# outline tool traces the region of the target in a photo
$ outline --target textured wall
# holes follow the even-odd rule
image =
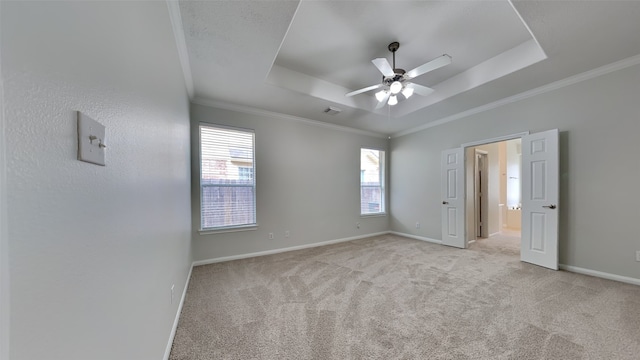
[[[192,194],[194,240],[193,244],[195,261],[291,247],[379,232],[388,231],[388,216],[360,217],[360,147],[369,147],[387,149],[387,139],[368,136],[308,124],[286,119],[241,113],[199,105],[192,105]],[[199,202],[198,126],[199,122],[205,122],[251,129],[255,129],[257,223],[258,230],[208,235],[200,235],[197,230],[200,226]],[[274,240],[267,239],[270,232],[274,233]],[[283,233],[290,230],[290,237],[286,238]],[[356,229],[356,221],[361,223],[360,229]]]
[[[637,137],[640,132],[640,105],[636,97],[640,90],[640,65],[631,67],[439,126],[391,140],[391,191],[392,207],[391,230],[440,239],[440,155],[442,150],[457,147],[464,143],[527,131],[536,132],[556,128],[560,129],[560,178],[559,231],[560,263],[640,279],[640,264],[634,260],[635,251],[640,249],[636,224],[640,214],[637,180],[640,176],[640,166],[637,160],[640,148]],[[422,229],[416,230],[412,227],[418,217],[424,220]],[[416,168],[413,164],[419,160],[424,166]]]
[[[9,272],[8,241],[6,221],[6,174],[5,147],[6,143],[5,136],[4,105],[4,83],[2,75],[2,49],[0,45],[0,359],[8,359],[9,353],[9,319],[10,315],[9,302]],[[0,3],[0,30],[2,22],[2,3]]]
[[[190,265],[189,107],[166,4],[162,2],[2,2],[2,72],[5,82],[5,106],[11,287],[11,360],[50,359],[161,359],[164,353]],[[76,160],[76,120],[74,110],[80,110],[107,126],[107,167],[101,167]],[[170,286],[176,286],[176,301],[170,304]]]

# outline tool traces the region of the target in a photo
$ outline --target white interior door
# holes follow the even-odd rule
[[[537,265],[556,270],[558,269],[558,221],[559,177],[558,129],[522,136],[522,221],[521,260]]]
[[[464,230],[465,226],[464,165],[464,148],[458,148],[443,151],[441,159],[441,192],[442,244],[462,248],[466,247]]]

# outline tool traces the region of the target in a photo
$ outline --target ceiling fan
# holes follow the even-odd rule
[[[407,72],[403,69],[395,68],[395,53],[400,47],[399,42],[393,42],[387,46],[393,55],[393,68],[386,58],[377,58],[371,61],[383,75],[382,83],[370,86],[350,92],[344,95],[348,97],[378,89],[383,88],[375,94],[378,103],[375,109],[381,109],[385,104],[392,105],[396,105],[398,101],[397,97],[400,92],[407,99],[415,93],[424,96],[431,94],[434,90],[428,87],[409,82],[410,80],[419,76],[447,65],[451,63],[451,56],[445,54],[437,58],[415,68]]]

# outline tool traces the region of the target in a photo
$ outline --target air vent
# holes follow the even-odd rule
[[[342,110],[338,108],[330,106],[324,110],[324,113],[326,113],[330,115],[335,115],[341,112]]]

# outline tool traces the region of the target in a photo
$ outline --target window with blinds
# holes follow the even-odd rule
[[[385,152],[381,150],[361,148],[360,190],[361,196],[361,215],[381,214],[385,213],[385,194],[384,181],[385,177],[384,172]]]
[[[256,225],[255,187],[254,142],[255,135],[253,131],[204,125],[200,125],[200,179],[201,201],[201,230],[210,230],[247,226]]]

